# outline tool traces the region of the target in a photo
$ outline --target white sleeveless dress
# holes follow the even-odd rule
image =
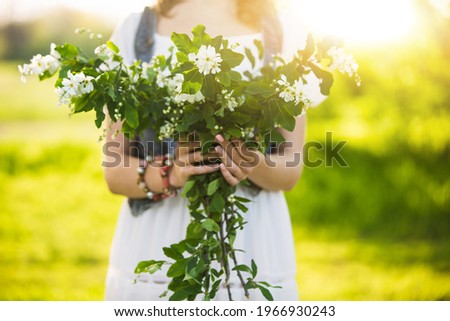
[[[167,300],[168,296],[163,298],[158,297],[167,289],[168,279],[165,275],[165,270],[152,275],[142,275],[138,280],[133,272],[139,261],[153,259],[165,259],[162,248],[184,239],[186,228],[190,220],[186,199],[179,196],[158,203],[137,217],[132,215],[126,199],[122,204],[112,245],[106,281],[106,300]],[[273,285],[281,286],[281,289],[270,289],[275,300],[299,300],[296,281],[296,261],[290,216],[283,192],[262,191],[254,197],[245,188],[238,188],[237,194],[253,200],[248,204],[249,210],[244,216],[247,223],[243,230],[239,231],[235,243],[235,248],[245,251],[236,253],[238,262],[249,265],[253,258],[258,266],[257,280],[265,281]],[[112,39],[119,47],[127,62],[131,63],[135,60],[134,49],[134,37],[142,14],[131,14],[114,32]],[[239,43],[255,50],[255,57],[257,50],[252,43],[255,38],[263,39],[261,34],[229,37],[231,43]],[[157,35],[155,37],[155,54],[166,54],[171,43],[169,37]],[[246,300],[237,278],[232,276],[232,292],[234,300]],[[220,288],[215,300],[228,300],[226,288]],[[251,300],[265,300],[258,290],[250,290]],[[247,61],[244,69],[240,71],[251,69],[251,63]],[[241,46],[235,50],[243,50]]]

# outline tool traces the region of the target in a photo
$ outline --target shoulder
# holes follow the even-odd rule
[[[133,63],[135,59],[134,46],[135,37],[142,15],[143,11],[139,12],[134,12],[130,14],[116,25],[110,39],[112,41],[119,47],[121,54],[126,62],[129,64]]]
[[[307,28],[299,19],[294,13],[286,12],[278,12],[278,18],[280,22],[283,33],[283,38],[282,55],[285,57],[289,57],[296,53],[298,49],[304,48],[306,43],[307,37],[309,32]]]
[[[126,35],[130,36],[129,35],[136,31],[143,12],[139,12],[133,12],[117,23],[112,34],[111,39],[113,41],[118,41],[119,37]]]

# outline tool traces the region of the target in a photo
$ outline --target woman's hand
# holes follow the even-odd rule
[[[183,187],[190,176],[211,173],[219,170],[219,164],[204,165],[200,165],[202,162],[217,158],[218,157],[216,153],[210,153],[203,155],[201,154],[200,143],[199,141],[189,142],[184,142],[182,141],[177,143],[177,146],[175,150],[175,157],[174,164],[170,173],[169,181],[171,186],[178,188]]]
[[[232,186],[239,184],[239,182],[247,178],[262,159],[262,154],[258,151],[247,148],[244,142],[239,139],[233,139],[230,141],[226,140],[222,135],[216,135],[216,141],[220,144],[216,147],[216,151],[222,162],[219,167],[226,181]]]

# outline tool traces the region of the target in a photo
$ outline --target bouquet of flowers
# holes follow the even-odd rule
[[[245,48],[245,55],[238,53],[223,36],[210,37],[201,24],[192,30],[192,35],[173,33],[171,38],[174,45],[169,56],[156,56],[149,62],[138,61],[131,65],[125,64],[116,45],[109,41],[97,47],[93,56],[88,56],[72,44],[57,45],[52,44],[50,54],[33,56],[30,63],[18,67],[23,77],[37,75],[41,81],[58,74],[55,85],[60,104],[68,105],[72,113],[96,112],[96,127],[101,127],[107,113],[113,121],[123,121],[123,133],[130,139],[152,125],[158,138],[189,137],[193,133],[201,140],[201,151],[205,154],[215,145],[215,135],[220,134],[226,139],[242,139],[248,147],[264,151],[273,143],[281,143],[285,140],[277,128],[293,131],[298,116],[312,104],[305,91],[307,74],[313,73],[320,80],[320,92],[327,96],[333,83],[332,69],[336,69],[355,78],[359,85],[358,66],[351,56],[345,53],[338,43],[329,39],[316,43],[309,35],[305,48],[299,51],[288,61],[278,56],[273,56],[273,62],[253,72],[240,73],[233,69],[241,64],[246,56],[254,68],[256,60],[264,57],[262,42],[255,40],[259,57],[255,57],[249,48]],[[201,294],[204,300],[213,299],[222,283],[227,287],[230,301],[232,299],[229,284],[231,274],[235,272],[248,298],[248,289],[259,289],[267,300],[272,300],[269,283],[256,280],[258,266],[252,259],[250,267],[236,261],[234,242],[239,229],[244,229],[247,199],[235,195],[236,188],[229,185],[218,171],[212,174],[192,176],[183,188],[183,196],[188,198],[191,218],[184,240],[163,249],[168,260],[150,260],[138,263],[135,273],[154,273],[169,264],[167,275],[171,280],[167,290],[172,292],[170,300],[193,300]]]

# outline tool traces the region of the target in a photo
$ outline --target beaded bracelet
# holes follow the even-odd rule
[[[141,159],[139,161],[139,165],[137,169],[138,177],[137,181],[137,185],[146,193],[147,198],[151,200],[156,202],[169,197],[173,197],[177,195],[177,190],[170,185],[169,176],[170,170],[173,165],[173,160],[169,154],[157,157],[155,159],[148,155],[145,160]],[[149,164],[155,160],[157,163],[161,162],[160,170],[160,174],[162,178],[163,190],[162,194],[152,192],[148,187],[145,181],[145,173],[147,168]]]

